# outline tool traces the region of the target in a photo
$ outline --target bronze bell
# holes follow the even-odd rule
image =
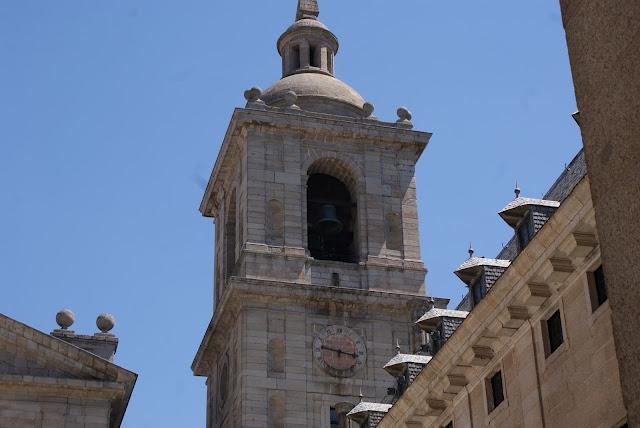
[[[321,209],[321,216],[317,223],[317,227],[320,229],[321,233],[328,235],[334,235],[340,233],[343,229],[343,223],[338,219],[337,215],[336,206],[329,204],[324,204]]]

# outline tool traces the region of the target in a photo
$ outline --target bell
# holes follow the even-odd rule
[[[337,217],[336,206],[329,204],[324,204],[321,209],[321,216],[317,223],[317,226],[323,234],[330,235],[334,235],[340,233],[343,229],[343,224]]]

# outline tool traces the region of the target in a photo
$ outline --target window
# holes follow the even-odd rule
[[[310,46],[309,49],[309,65],[313,67],[319,67],[319,65],[317,59],[317,50],[315,46]]]
[[[516,231],[518,238],[518,243],[520,251],[521,251],[527,246],[531,239],[531,214],[527,213],[523,219],[517,227]]]
[[[486,294],[485,289],[484,282],[484,276],[481,276],[474,282],[471,288],[473,299],[474,306],[478,304]]]
[[[331,282],[331,286],[336,287],[340,287],[340,277],[339,273],[334,273],[336,272],[332,273]]]
[[[454,428],[453,421],[451,421],[443,428]]]
[[[226,216],[224,237],[225,243],[225,278],[231,277],[234,273],[236,262],[236,204],[236,193],[234,189],[229,200],[227,208]]]
[[[338,414],[335,408],[331,407],[330,410],[330,428],[338,428],[340,427],[340,423]]]
[[[501,404],[504,400],[504,393],[501,370],[496,373],[486,380],[487,403],[488,413],[490,413]]]
[[[564,340],[562,324],[560,311],[558,309],[553,315],[544,322],[543,331],[545,342],[545,353],[547,357],[553,353],[563,344]]]
[[[354,236],[356,212],[356,205],[348,188],[343,182],[331,176],[323,174],[311,174],[308,179],[307,188],[308,249],[312,257],[319,260],[328,260],[355,263],[356,259],[354,240]]]
[[[608,298],[607,289],[605,281],[604,274],[602,266],[599,266],[596,270],[590,273],[588,279],[590,296],[592,308],[592,311],[594,311],[600,307]]]
[[[301,65],[300,58],[300,46],[296,45],[292,47],[292,52],[291,56],[292,62],[291,60],[293,70],[291,71],[294,71],[300,68],[300,63]]]

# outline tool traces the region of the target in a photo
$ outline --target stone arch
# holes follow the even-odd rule
[[[266,229],[265,233],[266,237],[266,243],[269,245],[275,245],[279,246],[284,245],[284,211],[282,202],[277,199],[272,199],[267,202],[266,213]]]
[[[303,168],[306,173],[306,179],[312,174],[326,174],[334,177],[345,183],[354,196],[359,195],[363,189],[363,174],[361,169],[357,163],[345,156],[333,153],[328,156],[318,156],[308,159]]]
[[[305,240],[309,253],[315,258],[356,263],[360,260],[360,238],[362,231],[363,220],[361,216],[361,210],[363,206],[364,181],[362,171],[358,164],[348,157],[338,153],[325,154],[309,157],[304,165],[306,191],[303,195],[306,199],[303,207],[307,225],[305,229]],[[313,207],[313,198],[309,196],[313,189],[312,177],[325,176],[335,180],[335,188],[342,186],[347,189],[352,207],[350,212],[344,213],[349,219],[347,226],[350,237],[350,244],[342,246],[342,251],[335,251],[333,255],[318,250],[318,237],[313,229],[318,216],[317,211],[318,207]]]

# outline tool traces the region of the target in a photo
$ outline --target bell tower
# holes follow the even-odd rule
[[[374,107],[335,75],[334,60],[339,48],[338,38],[320,21],[317,0],[299,0],[295,22],[278,38],[277,47],[282,60],[282,78],[264,91],[255,87],[245,91],[246,107],[235,109],[199,209],[205,217],[213,218],[216,225],[215,252],[214,314],[193,363],[194,375],[207,377],[207,427],[331,427],[346,423],[345,415],[358,401],[361,390],[377,397],[385,396],[388,376],[380,367],[392,354],[396,341],[416,352],[422,343],[413,321],[433,306],[444,308],[449,301],[425,297],[425,269],[420,256],[414,167],[432,134],[413,130],[409,111],[399,107],[397,121],[386,123],[373,116]]]

